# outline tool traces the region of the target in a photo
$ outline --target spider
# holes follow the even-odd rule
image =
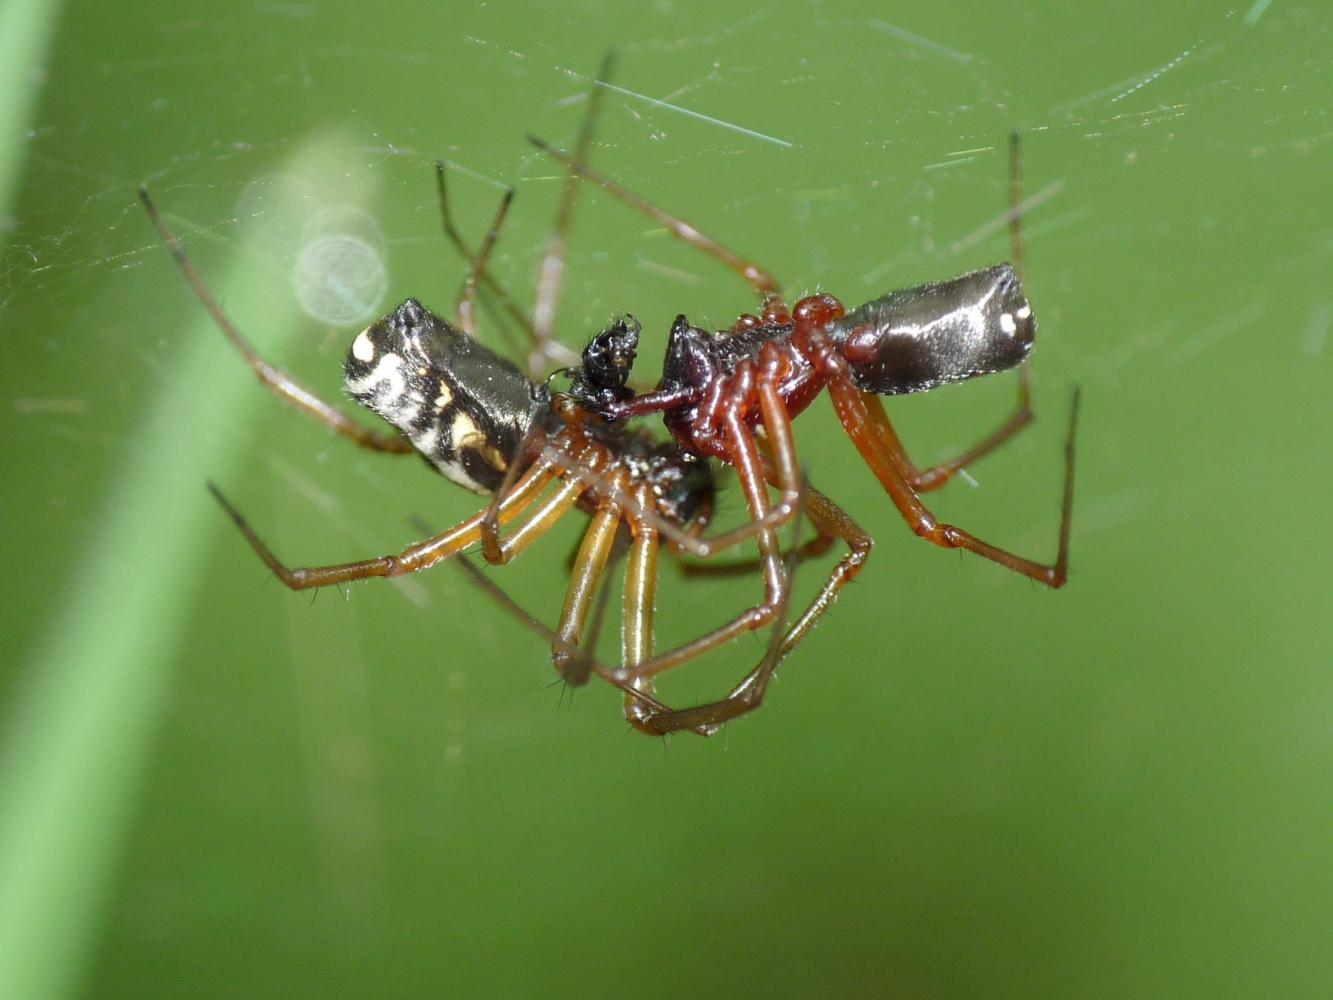
[[[223,312],[143,186],[138,191],[151,220],[197,296],[221,331],[264,386],[280,399],[363,448],[390,454],[418,453],[437,473],[492,500],[487,509],[396,554],[346,563],[294,568],[282,563],[214,483],[208,489],[268,568],[292,591],[420,571],[480,544],[487,561],[504,564],[519,555],[577,505],[592,517],[576,554],[558,627],[550,635],[554,665],[567,684],[583,684],[592,672],[624,691],[625,715],[633,726],[656,735],[678,714],[653,696],[655,676],[776,619],[785,602],[785,570],[774,532],[800,499],[799,484],[785,502],[730,531],[702,537],[713,516],[715,483],[710,460],[601,416],[597,410],[633,396],[627,385],[640,327],[632,316],[621,316],[592,338],[570,368],[570,391],[553,394],[546,380],[537,380],[475,339],[475,297],[479,286],[488,286],[528,333],[533,367],[548,358],[566,359],[570,353],[550,337],[568,224],[578,180],[571,171],[543,264],[533,322],[529,323],[485,268],[514,193],[508,189],[482,246],[472,254],[452,222],[441,162],[436,169],[445,232],[470,264],[456,307],[457,326],[410,299],[354,337],[344,364],[344,382],[349,395],[397,429],[387,435],[364,427],[263,359]],[[765,562],[766,601],[682,646],[654,656],[655,601],[659,551],[707,558],[758,535]],[[614,670],[596,661],[582,647],[609,560],[629,539],[623,598],[622,661]],[[578,148],[586,151],[600,90],[594,88]],[[717,726],[701,723],[670,727],[710,735]]]
[[[529,141],[579,177],[596,184],[741,276],[761,297],[760,315],[744,314],[729,328],[712,334],[678,316],[671,328],[661,380],[654,391],[584,402],[612,422],[659,412],[684,453],[718,459],[736,468],[754,523],[767,525],[791,516],[793,491],[799,486],[791,422],[826,389],[845,431],[912,531],[935,546],[968,550],[1054,589],[1064,586],[1067,576],[1079,391],[1073,392],[1065,448],[1065,468],[1057,558],[1047,565],[1003,549],[932,515],[920,495],[941,488],[967,465],[1000,448],[1033,419],[1026,361],[1034,343],[1037,321],[1024,291],[1019,133],[1010,134],[1010,226],[1013,260],[949,279],[890,292],[850,311],[826,292],[803,297],[789,310],[775,278],[766,270],[587,165],[585,161],[529,135]],[[878,396],[914,393],[1013,368],[1019,368],[1017,408],[998,429],[953,459],[921,470],[909,459]],[[804,505],[819,536],[800,555],[814,554],[841,537],[849,549],[810,606],[743,682],[720,700],[647,720],[655,731],[714,726],[759,707],[777,664],[805,637],[867,560],[873,541],[843,510],[809,487]],[[776,537],[770,530],[758,535],[766,572],[781,573]],[[784,502],[776,515],[766,502],[769,483],[782,491]],[[768,586],[783,594],[787,583],[776,578]]]

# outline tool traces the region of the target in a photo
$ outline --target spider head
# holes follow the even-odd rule
[[[422,455],[447,477],[474,491],[485,493],[497,488],[532,423],[551,400],[545,386],[533,384],[519,369],[414,300],[410,299],[356,336],[344,364],[344,384],[352,397],[402,431]]]
[[[570,395],[589,410],[598,411],[610,403],[623,401],[635,395],[627,385],[636,356],[641,326],[633,316],[626,315],[615,318],[607,328],[592,337],[582,353],[582,364],[571,371]]]
[[[672,390],[684,387],[704,388],[716,377],[720,370],[719,341],[707,331],[691,324],[684,315],[678,315],[674,321],[669,335],[661,382],[662,390]]]

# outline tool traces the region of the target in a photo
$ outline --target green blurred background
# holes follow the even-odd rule
[[[1330,509],[1333,13],[1326,3],[797,3],[745,10],[692,0],[624,12],[609,3],[182,3],[29,5],[9,0],[6,152],[13,167],[0,295],[5,598],[0,607],[0,996],[472,995],[1317,996],[1333,989],[1333,667]],[[204,492],[216,478],[286,559],[312,564],[397,550],[419,517],[441,527],[474,512],[478,501],[411,463],[361,454],[260,391],[193,300],[133,196],[145,180],[225,306],[262,349],[320,390],[336,395],[341,356],[366,307],[413,295],[447,309],[463,271],[439,234],[430,163],[446,156],[465,229],[481,230],[504,183],[520,189],[495,269],[526,296],[559,188],[558,173],[522,141],[526,130],[568,143],[579,123],[588,76],[611,45],[621,56],[594,163],[770,267],[793,296],[823,286],[850,302],[1006,257],[1004,233],[971,238],[1005,208],[1005,132],[1024,127],[1028,192],[1060,185],[1028,218],[1031,292],[1043,325],[1033,368],[1039,423],[936,500],[938,514],[1043,559],[1054,551],[1063,425],[1071,386],[1084,387],[1072,582],[1060,593],[914,540],[821,401],[797,425],[808,473],[879,539],[867,571],[782,673],[763,709],[710,740],[627,735],[614,691],[598,684],[562,699],[541,643],[446,566],[398,586],[374,582],[312,599],[275,586]],[[752,304],[745,286],[613,201],[587,191],[577,214],[560,333],[572,345],[619,309],[643,319],[650,365],[677,310],[718,325]],[[923,462],[963,447],[1007,412],[1013,381],[1002,377],[891,404],[904,439]],[[578,517],[494,579],[549,622],[556,616]],[[667,574],[661,641],[685,639],[756,592],[753,580],[684,581]],[[673,676],[664,693],[679,704],[722,691],[763,652],[755,637]],[[809,594],[826,562],[799,575]]]

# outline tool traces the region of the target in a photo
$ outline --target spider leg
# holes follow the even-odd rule
[[[537,366],[529,365],[528,374],[531,379],[538,380],[546,375],[546,358],[560,366],[573,366],[580,362],[580,355],[554,340],[540,342],[534,330],[531,320],[523,311],[509,291],[483,267],[475,268],[475,284],[493,296],[506,317],[521,330],[527,350],[542,364]],[[435,166],[437,191],[443,228],[446,236],[464,260],[471,262],[478,256],[464,241],[453,220],[448,193],[445,162],[437,160]],[[508,325],[501,325],[500,329],[513,348],[519,348]]]
[[[861,392],[867,412],[890,453],[902,453],[903,463],[900,471],[913,490],[919,493],[937,490],[944,486],[961,470],[1001,447],[1032,421],[1032,414],[1026,365],[1024,361],[1019,378],[1019,400],[1016,409],[1000,427],[977,444],[951,459],[919,470],[897,444],[896,434],[889,423],[880,398],[868,393]]]
[[[834,567],[824,585],[808,607],[783,637],[769,672],[791,653],[795,647],[809,635],[820,617],[829,610],[843,588],[859,574],[869,557],[874,543],[872,537],[847,513],[827,496],[812,488],[807,488],[805,510],[818,532],[817,540],[833,541],[839,539],[847,543],[849,551]]]
[[[848,364],[816,329],[804,328],[797,331],[798,347],[825,380],[838,416],[849,436],[915,533],[940,547],[966,549],[1056,589],[1066,582],[1073,495],[1074,450],[1080,395],[1076,388],[1072,400],[1066,446],[1060,534],[1056,560],[1053,564],[1039,563],[993,545],[955,526],[938,522],[917,495],[940,487],[965,465],[1000,447],[1031,420],[1030,388],[1026,364],[1019,367],[1019,406],[1003,425],[977,445],[951,461],[920,470],[910,461],[878,397],[857,389]],[[1019,132],[1010,135],[1010,208],[1008,215],[1014,264],[1021,281],[1025,275],[1025,260],[1022,236],[1022,195]]]
[[[754,395],[758,395],[763,423],[772,451],[783,500],[779,507],[787,511],[784,520],[789,522],[802,505],[802,485],[797,470],[789,416],[778,392],[779,372],[773,368],[760,373],[755,387],[748,384],[754,366],[743,364],[735,369],[736,391],[722,418],[729,450],[729,461],[736,470],[754,527],[759,552],[760,570],[764,580],[763,600],[721,626],[673,650],[653,656],[630,673],[633,677],[648,679],[675,668],[747,632],[763,628],[779,618],[789,590],[789,580],[776,527],[769,524],[771,518],[764,465],[754,436],[744,417],[744,404]]]
[[[669,213],[586,164],[584,155],[576,148],[573,155],[550,145],[543,140],[531,134],[526,138],[538,149],[566,165],[572,176],[582,178],[596,184],[626,204],[659,223],[684,242],[717,259],[747,282],[766,301],[781,298],[781,290],[775,278],[765,269],[741,256],[687,222]]]
[[[503,499],[509,495],[520,476],[521,462],[511,461],[500,484],[483,513],[481,528],[484,557],[493,565],[503,562],[501,555],[498,512]],[[525,433],[515,453],[516,457],[526,455],[545,437],[546,432],[539,421],[534,421]],[[553,449],[544,449],[541,464],[551,466],[550,458],[559,453]]]
[[[399,553],[347,563],[310,567],[289,567],[272,552],[215,484],[209,483],[208,488],[264,563],[291,590],[301,590],[374,577],[393,577],[426,569],[480,541],[483,514],[479,513],[442,533],[407,547]],[[533,467],[501,505],[499,517],[502,524],[512,521],[534,504],[545,486],[558,477],[558,473],[549,467]],[[507,539],[506,555],[510,558],[551,526],[566,506],[553,517],[549,499]]]
[[[612,587],[603,585],[598,588],[595,606],[592,613],[582,641],[582,648],[586,650],[596,647],[605,624],[608,607],[613,594]],[[631,535],[625,521],[618,529],[610,555],[606,572],[615,573],[620,567],[629,548]],[[570,561],[570,571],[572,572],[573,561],[577,554],[577,549],[572,555]]]
[[[823,587],[800,617],[769,649],[760,663],[722,699],[684,709],[649,713],[635,723],[645,732],[662,735],[682,729],[714,731],[724,723],[759,707],[778,666],[813,630],[819,619],[834,604],[842,589],[863,569],[873,547],[873,540],[853,519],[830,499],[812,488],[807,488],[804,497],[804,510],[816,527],[818,540],[832,541],[839,538],[847,543],[849,551],[834,567]]]
[[[804,347],[817,369],[824,375],[839,421],[910,527],[919,536],[942,548],[963,548],[1056,589],[1066,582],[1070,525],[1073,497],[1074,449],[1079,400],[1077,388],[1072,401],[1065,453],[1065,474],[1058,553],[1055,563],[1048,565],[1031,560],[991,544],[955,526],[938,521],[918,497],[904,471],[911,466],[878,398],[859,392],[846,362],[822,336],[814,335]]]
[[[755,557],[724,562],[681,562],[678,567],[680,572],[687,577],[721,578],[748,575],[755,572],[759,566],[759,559]],[[784,562],[791,566],[799,566],[811,559],[818,558],[826,554],[836,540],[836,536],[817,536],[784,553]]]
[[[476,336],[475,303],[479,277],[486,274],[486,266],[515,193],[514,187],[510,186],[505,190],[489,229],[476,255],[471,257],[464,281],[460,289],[456,305],[456,314],[460,328],[470,336]]]
[[[651,529],[673,545],[674,549],[703,559],[758,535],[765,580],[765,596],[762,602],[694,641],[642,662],[636,672],[647,678],[692,659],[737,636],[771,623],[776,613],[776,604],[786,587],[786,576],[775,528],[789,521],[800,504],[800,481],[794,477],[795,462],[789,422],[784,409],[780,412],[785,424],[765,425],[771,439],[792,454],[782,465],[793,478],[781,485],[782,499],[776,507],[769,508],[762,462],[753,435],[738,412],[731,413],[733,459],[746,490],[751,517],[747,523],[720,536],[699,539],[662,517],[652,506],[651,497],[632,495],[613,480],[608,480],[603,467],[606,455],[594,446],[577,455],[551,445],[543,453],[540,465],[554,469],[565,481],[560,489],[594,489],[603,502],[615,503],[621,510],[622,518]],[[499,545],[512,543],[517,535],[548,515],[553,520],[559,513],[545,507]],[[767,405],[781,407],[781,398],[765,389],[763,395],[772,397]],[[484,553],[494,562],[507,561],[498,551]],[[482,512],[479,533],[486,546],[487,533]]]
[[[557,634],[521,607],[498,585],[488,577],[470,560],[461,555],[453,561],[470,579],[504,610],[576,662],[586,662],[593,673],[610,684],[624,691],[627,697],[643,703],[651,710],[665,713],[671,710],[651,695],[637,691],[623,675],[624,671],[611,669],[598,662],[584,651],[562,643]],[[709,735],[709,731],[695,730],[701,735]]]
[[[1019,130],[1013,129],[1009,136],[1009,203],[1008,218],[1013,265],[1020,281],[1026,284],[1027,278],[1022,224],[1023,212],[1023,189],[1021,173],[1021,138]]]
[[[980,442],[954,458],[919,471],[909,460],[903,469],[904,477],[916,492],[928,492],[941,488],[962,469],[1002,446],[1032,421],[1029,363],[1025,360],[1017,370],[1018,396],[1015,408],[1009,417],[994,431]],[[1023,216],[1023,189],[1021,177],[1020,132],[1014,129],[1009,135],[1009,180],[1008,189],[1009,207],[1007,215],[1010,238],[1012,263],[1022,284],[1026,285],[1027,278],[1022,224]],[[867,398],[868,409],[883,433],[882,407],[870,406]],[[891,442],[896,440],[890,428],[887,433]],[[890,452],[895,446],[889,443]]]
[[[446,163],[438,159],[435,163],[436,185],[443,230],[460,257],[472,264],[479,254],[470,248],[463,238],[452,217],[446,177]],[[531,324],[508,291],[485,268],[474,268],[477,283],[495,296],[508,316],[531,336]],[[511,199],[512,185],[501,198],[506,203]]]
[[[716,578],[748,575],[757,571],[760,561],[758,556],[724,562],[710,561],[679,561],[678,571],[688,577],[705,577]],[[840,536],[836,534],[817,531],[816,536],[789,550],[783,551],[784,564],[792,568],[798,567],[807,561],[824,556]],[[808,496],[813,489],[805,483],[802,496]],[[770,483],[775,482],[771,472],[768,477]]]
[[[556,633],[559,644],[553,648],[554,667],[568,683],[577,686],[586,682],[589,668],[561,649],[568,648],[579,650],[592,609],[613,548],[622,517],[621,508],[613,501],[604,499],[589,522],[577,555]]]
[[[634,497],[605,482],[605,474],[580,463],[562,452],[549,449],[543,455],[565,475],[585,483],[588,487],[603,490],[626,510],[628,516],[640,518],[653,526],[674,551],[702,559],[708,559],[746,541],[764,530],[778,527],[790,521],[796,504],[781,500],[760,519],[751,519],[733,529],[714,535],[703,537],[682,529],[658,513],[651,504],[644,504]]]
[[[262,358],[231,322],[190,261],[180,241],[172,231],[153,202],[145,186],[140,186],[139,195],[152,222],[169,249],[192,289],[221,331],[263,385],[281,400],[312,417],[335,432],[367,449],[396,454],[411,453],[414,449],[407,439],[397,434],[383,434],[361,426],[280,369],[274,367]]]
[[[559,480],[559,485],[544,499],[521,525],[497,543],[485,536],[484,527],[485,512],[477,516],[479,527],[478,535],[483,541],[483,554],[489,563],[500,565],[511,561],[534,541],[549,530],[571,509],[588,487],[580,481],[564,477]],[[503,501],[499,515],[500,524],[505,522]]]
[[[641,695],[652,696],[654,689],[651,679],[635,675],[635,671],[652,656],[654,645],[655,610],[659,565],[660,536],[652,525],[640,518],[630,518],[632,537],[624,580],[622,643],[622,667],[631,673],[627,681],[634,693],[626,691],[624,709],[626,718],[632,725],[647,703]],[[641,485],[638,498],[645,505],[650,502],[649,489]]]
[[[534,356],[529,367],[538,368],[548,344],[553,342],[556,311],[563,283],[568,236],[579,187],[577,174],[571,170],[566,178],[552,231],[549,236],[539,269],[533,310]],[[587,98],[587,110],[576,141],[575,149],[580,160],[587,158],[604,91],[600,83],[609,77],[614,65],[614,55],[608,49]]]

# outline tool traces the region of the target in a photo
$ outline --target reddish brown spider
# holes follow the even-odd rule
[[[1026,361],[1035,339],[1036,319],[1024,292],[1018,133],[1010,141],[1010,226],[1014,264],[1001,264],[944,281],[892,292],[848,312],[832,294],[807,295],[789,311],[772,274],[567,154],[530,135],[532,144],[736,272],[762,297],[761,315],[743,315],[727,330],[711,334],[678,316],[672,327],[661,381],[654,391],[626,399],[584,401],[612,422],[659,412],[685,452],[717,458],[736,469],[757,534],[768,599],[757,611],[775,610],[787,587],[774,524],[792,515],[800,485],[791,421],[826,389],[844,429],[913,532],[939,547],[965,549],[1055,589],[1064,585],[1067,575],[1078,398],[1076,389],[1070,410],[1058,551],[1054,564],[1043,564],[994,545],[961,528],[937,520],[919,497],[946,484],[961,468],[999,448],[1032,419]],[[921,470],[908,458],[878,396],[918,392],[1019,366],[1019,400],[1015,411],[998,429],[955,459]],[[641,728],[659,732],[715,726],[757,707],[779,662],[799,643],[864,564],[872,544],[870,536],[828,499],[809,489],[804,503],[819,535],[804,552],[821,551],[839,537],[850,547],[810,606],[755,669],[723,699],[682,711],[655,713],[640,721]],[[767,502],[770,483],[781,491],[782,501],[776,512]],[[644,666],[634,676],[651,674],[653,666]]]

